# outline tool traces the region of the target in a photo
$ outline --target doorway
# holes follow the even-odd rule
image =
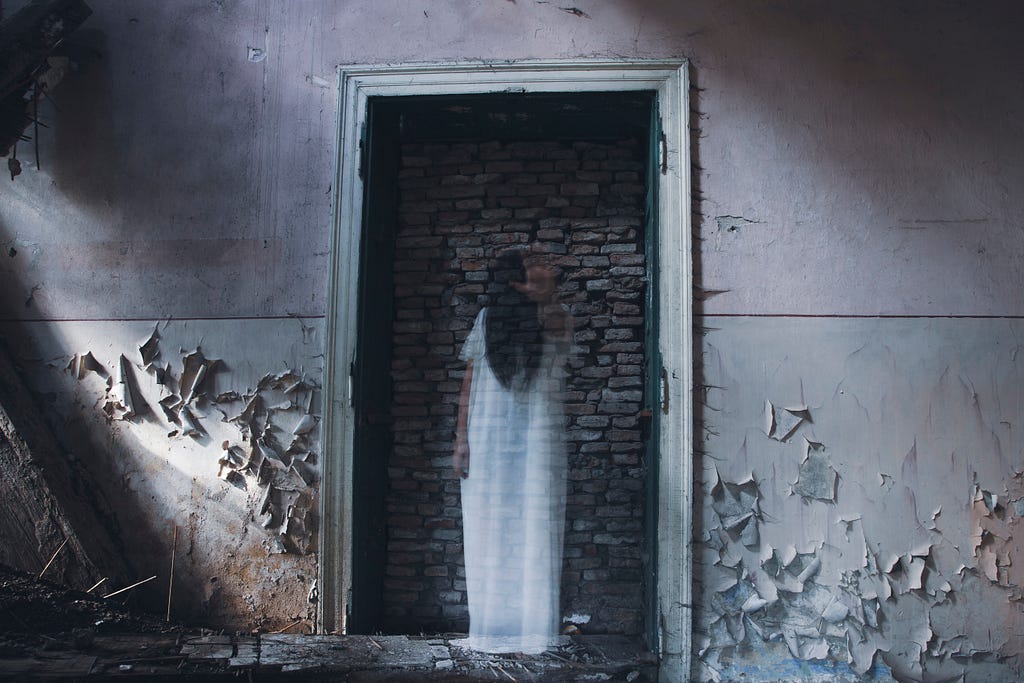
[[[536,243],[563,269],[562,295],[590,323],[577,327],[576,342],[588,350],[575,362],[579,380],[569,390],[571,465],[565,573],[569,613],[587,617],[600,613],[597,629],[644,631],[665,665],[686,656],[682,640],[688,640],[688,543],[678,541],[689,533],[689,335],[679,334],[689,314],[688,262],[675,250],[690,237],[682,206],[688,167],[680,128],[663,125],[666,107],[672,122],[685,122],[682,67],[624,70],[622,66],[588,64],[577,74],[531,65],[511,66],[504,80],[526,84],[517,92],[485,83],[451,85],[455,67],[412,67],[421,80],[402,78],[399,87],[388,70],[342,73],[343,119],[333,277],[327,389],[333,412],[326,420],[323,497],[322,622],[327,630],[343,619],[346,632],[456,626],[465,610],[459,573],[458,482],[443,477],[459,370],[451,362],[481,300],[481,265],[501,245]],[[470,69],[485,82],[496,72]],[[629,476],[604,476],[617,468]]]

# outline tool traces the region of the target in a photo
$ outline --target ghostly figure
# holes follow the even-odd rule
[[[554,279],[550,270],[542,267],[526,268],[520,251],[501,253],[492,264],[492,304],[481,310],[459,356],[468,363],[461,394],[453,467],[463,480],[461,486],[466,579],[470,622],[467,646],[481,651],[538,653],[557,643],[566,489],[566,460],[561,383],[570,327],[565,309],[552,302]]]

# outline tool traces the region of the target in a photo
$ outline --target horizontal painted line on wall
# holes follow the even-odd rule
[[[1015,319],[1024,319],[1024,315],[920,314],[808,314],[786,313],[694,313],[693,318],[788,318],[829,319]],[[78,322],[146,322],[241,320],[284,320],[289,319],[318,320],[327,318],[322,314],[303,314],[301,315],[172,317],[167,318],[141,317],[73,318],[8,318],[0,317],[0,324],[7,323]]]
[[[290,319],[311,320],[323,319],[327,316],[322,314],[314,315],[304,315],[234,316],[164,317],[118,317],[96,318],[8,318],[0,317],[0,323],[78,322],[153,322],[239,320],[286,320]]]
[[[961,314],[816,314],[772,313],[761,314],[753,313],[709,313],[701,314],[695,312],[693,318],[784,318],[835,319],[1015,319],[1024,319],[1024,315],[983,315]]]

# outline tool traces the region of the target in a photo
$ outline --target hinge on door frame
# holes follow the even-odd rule
[[[354,396],[354,384],[355,364],[353,360],[350,364],[347,380],[347,391],[349,407],[354,407],[355,403]]]
[[[365,123],[361,126],[359,142],[359,154],[358,177],[365,182],[365,174],[368,164],[368,156],[369,152],[366,135],[366,127]]]
[[[668,372],[666,368],[662,366],[661,371],[661,412],[666,415],[669,413],[669,383]]]
[[[664,131],[660,131],[660,169],[662,175],[666,175],[668,170],[668,159],[667,138]],[[660,122],[659,127],[660,129]]]

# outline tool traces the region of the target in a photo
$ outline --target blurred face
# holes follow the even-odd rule
[[[536,302],[544,302],[550,300],[555,288],[555,275],[553,269],[545,265],[535,264],[526,267],[526,282],[515,282],[511,283],[514,288],[525,294],[532,300]]]

